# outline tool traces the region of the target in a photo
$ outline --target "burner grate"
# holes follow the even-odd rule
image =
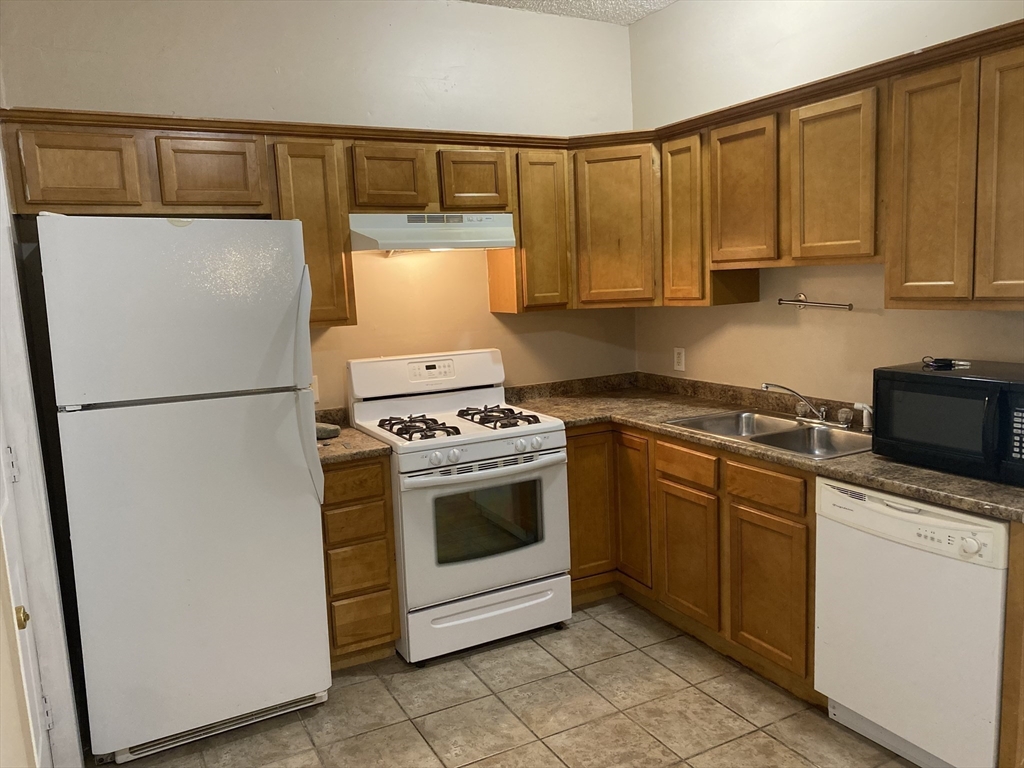
[[[397,436],[410,441],[431,439],[441,436],[453,436],[462,434],[460,429],[424,415],[415,416],[410,414],[406,417],[393,416],[380,419],[378,423],[379,427]]]
[[[540,419],[537,415],[523,413],[510,407],[497,405],[486,406],[482,408],[471,407],[459,410],[456,416],[495,430],[540,423]]]

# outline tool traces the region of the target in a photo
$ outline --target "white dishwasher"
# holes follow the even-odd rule
[[[1008,523],[970,515],[819,477],[817,485],[814,688],[829,698],[829,716],[919,765],[962,768],[995,767],[997,753],[1005,606]]]

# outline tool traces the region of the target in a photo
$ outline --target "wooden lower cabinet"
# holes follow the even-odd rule
[[[807,630],[808,526],[730,500],[730,583],[731,639],[802,677],[807,673]]]
[[[616,535],[617,523],[615,511],[614,454],[613,433],[609,431],[572,437],[567,440],[568,469],[568,486],[571,562],[570,576],[574,579],[584,578],[616,570]]]
[[[719,505],[715,495],[687,487],[660,477],[655,484],[656,506],[656,523],[659,535],[654,571],[656,579],[655,588],[656,599],[716,631],[719,627]]]
[[[332,663],[355,652],[389,644],[397,638],[399,630],[396,569],[389,475],[389,458],[382,457],[325,467],[325,502],[323,506],[324,546],[328,619],[330,630]]]
[[[647,587],[652,587],[652,572],[648,442],[645,437],[617,432],[614,439],[615,453],[616,502],[618,516],[618,570]]]

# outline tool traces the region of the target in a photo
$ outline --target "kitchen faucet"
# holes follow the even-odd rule
[[[797,397],[805,404],[809,407],[812,413],[816,414],[819,420],[826,421],[827,409],[824,405],[819,410],[805,397],[796,391],[792,389],[778,384],[765,382],[761,386],[762,390],[767,391],[771,389],[775,389],[787,392]]]

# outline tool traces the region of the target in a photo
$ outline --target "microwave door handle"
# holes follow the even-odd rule
[[[997,420],[999,399],[998,390],[986,395],[984,406],[985,411],[982,438],[982,451],[985,463],[990,465],[997,459],[999,447],[998,443],[999,433]]]
[[[565,452],[559,452],[554,454],[543,456],[531,462],[490,470],[444,476],[433,475],[421,477],[404,477],[401,481],[401,490],[414,490],[472,483],[511,476],[568,462]]]

